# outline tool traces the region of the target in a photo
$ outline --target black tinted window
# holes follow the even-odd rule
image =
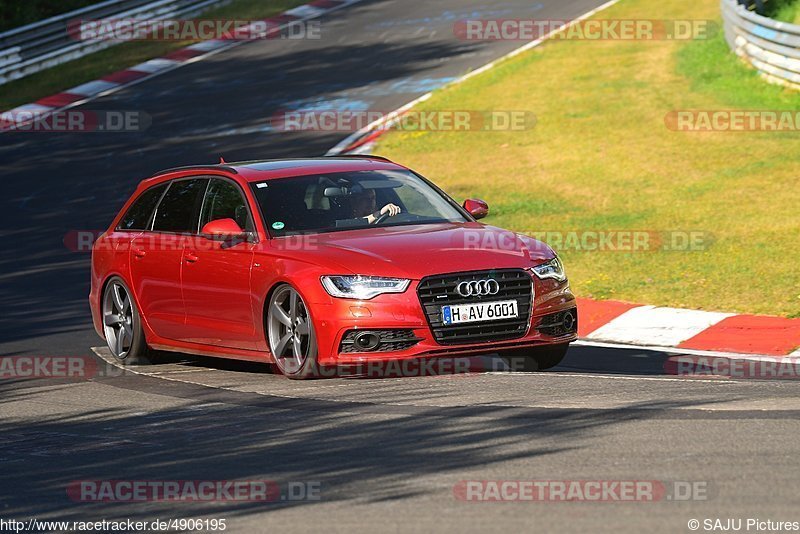
[[[200,229],[209,222],[215,220],[229,218],[235,220],[240,227],[246,230],[252,230],[249,220],[248,211],[246,207],[245,201],[238,187],[230,182],[214,178],[208,188],[203,205],[200,222]]]
[[[157,209],[153,229],[155,231],[163,231],[185,233],[196,233],[197,219],[197,211],[208,183],[208,179],[192,179],[190,180],[180,180],[172,183],[163,198]]]
[[[143,230],[147,229],[153,211],[167,186],[167,184],[162,184],[147,190],[138,197],[134,202],[120,221],[118,228],[129,230]]]

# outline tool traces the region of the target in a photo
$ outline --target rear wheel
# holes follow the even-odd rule
[[[102,318],[105,338],[109,349],[116,360],[126,365],[139,365],[151,363],[152,354],[147,346],[139,312],[128,288],[124,281],[118,277],[114,277],[107,282],[102,301]]]
[[[501,355],[506,362],[513,371],[518,371],[533,372],[548,369],[556,366],[562,361],[566,354],[569,346],[568,342],[563,344],[535,347],[505,351]]]
[[[292,379],[304,379],[317,375],[317,343],[309,310],[302,298],[294,288],[287,284],[283,284],[274,291],[268,303],[266,324],[269,346],[279,372]]]

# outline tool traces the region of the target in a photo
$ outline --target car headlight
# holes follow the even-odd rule
[[[560,259],[556,256],[551,260],[536,266],[531,269],[538,278],[543,279],[554,279],[560,282],[564,282],[567,278],[567,277]]]
[[[330,295],[334,297],[367,300],[384,293],[401,293],[405,291],[410,283],[409,279],[390,278],[370,276],[352,275],[354,276],[323,276],[321,279],[323,286]]]

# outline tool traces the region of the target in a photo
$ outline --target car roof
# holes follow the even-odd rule
[[[367,156],[332,156],[309,158],[304,158],[261,160],[237,162],[222,162],[216,165],[202,165],[173,168],[157,173],[151,178],[162,177],[176,173],[180,173],[184,175],[188,172],[217,171],[235,175],[248,182],[257,182],[279,178],[339,172],[348,172],[370,170],[405,170],[406,168],[380,156]]]

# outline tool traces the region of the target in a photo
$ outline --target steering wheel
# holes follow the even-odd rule
[[[388,212],[381,214],[373,223],[374,225],[378,225],[385,221],[389,216]]]

